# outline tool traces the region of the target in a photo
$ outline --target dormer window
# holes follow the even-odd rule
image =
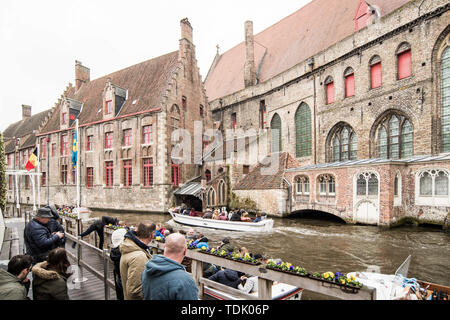
[[[112,112],[112,100],[108,100],[110,101],[106,101],[105,104],[105,114],[111,114]]]

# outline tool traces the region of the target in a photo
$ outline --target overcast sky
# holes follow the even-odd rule
[[[194,41],[197,59],[201,74],[204,80],[214,57],[218,43],[221,54],[244,40],[244,21],[249,20],[253,21],[255,34],[263,30],[296,11],[311,0],[284,0],[280,1],[266,0],[171,0],[159,1],[129,0],[125,1],[105,0],[52,1],[48,0],[2,0],[0,11],[0,132],[10,124],[21,120],[21,104],[31,105],[33,114],[49,109],[53,106],[69,82],[75,85],[74,76],[75,60],[79,60],[90,69],[91,80],[155,57],[177,50],[180,37],[180,20],[187,17],[194,29]]]

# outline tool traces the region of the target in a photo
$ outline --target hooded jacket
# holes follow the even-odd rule
[[[143,273],[142,274],[142,288],[145,301],[146,300],[198,300],[198,289],[194,280],[185,270],[183,266],[177,262],[161,255],[155,255],[146,265]]]
[[[234,288],[237,289],[239,284],[242,282],[239,276],[238,272],[230,269],[227,269],[219,271],[207,279],[215,281],[220,283]]]
[[[27,291],[28,291],[26,287],[19,278],[3,269],[0,269],[0,300],[28,300],[27,295]]]
[[[48,268],[48,263],[45,261],[35,265],[32,269],[33,279],[32,283],[33,293],[33,300],[69,300],[67,285],[67,278],[56,271],[46,269]]]
[[[136,237],[135,231],[129,231],[125,236],[124,240],[120,246],[121,257],[120,260],[120,272],[124,296],[124,300],[143,300],[142,289],[142,283],[141,276],[146,264],[152,257],[148,250],[148,247]]]

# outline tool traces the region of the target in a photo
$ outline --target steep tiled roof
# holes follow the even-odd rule
[[[278,154],[279,156],[279,161],[277,170],[272,174],[263,174],[261,169],[268,168],[268,165],[262,164],[264,160],[259,164],[245,177],[239,182],[238,182],[234,188],[236,190],[256,190],[275,189],[279,189],[283,188],[283,184],[284,172],[286,169],[299,166],[299,164],[296,159],[291,156],[288,152],[282,152]]]
[[[49,113],[51,109],[44,111],[30,117],[9,125],[7,129],[3,133],[5,142],[14,138],[13,137],[21,139],[19,148],[26,148],[34,146],[36,142],[36,138],[35,133],[44,122]],[[5,146],[5,152],[7,153],[14,152],[15,147],[15,143],[10,143]]]
[[[254,36],[255,67],[258,72],[259,82],[264,82],[296,65],[354,33],[355,27],[354,16],[361,0],[314,0],[302,8]],[[205,86],[208,98],[211,101],[244,89],[244,78],[243,73],[245,61],[245,43],[244,41],[216,58],[205,81]],[[375,5],[379,8],[382,16],[390,13],[411,0],[368,0],[367,3]]]
[[[83,103],[83,107],[79,117],[79,124],[81,125],[98,121],[103,120],[103,113],[98,111],[103,107],[102,93],[109,77],[111,84],[128,90],[128,97],[119,115],[125,115],[147,110],[157,106],[161,99],[170,77],[178,62],[178,50],[165,55],[140,63],[83,84],[77,92],[73,87],[66,94],[66,98],[70,98],[79,101]],[[60,106],[58,105],[55,109],[52,117],[48,123],[41,131],[41,133],[56,131],[60,129]]]

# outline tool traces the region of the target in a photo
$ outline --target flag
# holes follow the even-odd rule
[[[32,156],[30,156],[25,168],[28,171],[30,171],[36,167],[38,160],[38,148],[36,147],[31,155]]]
[[[72,159],[73,167],[75,168],[77,164],[78,145],[77,131],[78,130],[75,130],[74,135],[73,148],[72,155]]]

